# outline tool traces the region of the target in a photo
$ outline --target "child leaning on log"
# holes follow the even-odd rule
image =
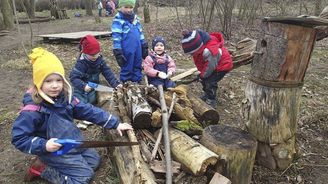
[[[79,101],[76,97],[72,97],[72,90],[70,85],[64,77],[65,73],[61,62],[55,55],[41,48],[35,48],[30,56],[33,67],[33,86],[24,96],[23,102],[24,106],[21,110],[19,115],[13,124],[12,135],[12,143],[16,148],[25,153],[38,156],[32,162],[25,177],[25,181],[30,181],[36,177],[40,177],[52,183],[89,183],[100,163],[100,157],[96,150],[92,148],[79,148],[73,149],[64,155],[55,156],[51,153],[60,149],[62,145],[55,142],[58,139],[65,139],[84,140],[80,130],[76,126],[73,122],[73,118],[91,121],[105,128],[116,129],[121,136],[123,130],[132,130],[131,125],[124,123],[119,123],[119,119],[115,116],[105,111],[90,104]]]
[[[96,104],[96,93],[91,86],[88,85],[88,82],[91,82],[99,84],[99,75],[102,74],[107,81],[111,86],[115,88],[122,87],[122,85],[116,78],[112,71],[107,65],[103,57],[100,53],[100,44],[94,36],[90,35],[86,35],[85,37],[81,39],[80,43],[80,47],[81,53],[77,59],[76,63],[70,74],[70,81],[74,89],[74,96],[78,98],[81,102],[87,103]],[[87,128],[88,125],[92,124],[91,122],[83,121],[78,123],[78,127],[83,129]]]
[[[171,80],[170,79],[175,72],[176,68],[176,66],[174,60],[167,54],[165,49],[166,47],[166,43],[163,37],[159,36],[157,36],[153,38],[152,43],[152,50],[143,62],[143,68],[148,78],[148,82],[153,85],[157,87],[159,85],[163,85],[164,89],[170,88],[174,88],[175,87],[175,83]]]
[[[218,32],[208,33],[202,30],[197,30],[189,31],[185,30],[182,32],[183,38],[181,42],[184,53],[192,54],[193,60],[197,68],[200,73],[199,78],[200,76],[202,87],[205,94],[200,98],[215,109],[217,106],[217,97],[218,82],[231,70],[233,66],[232,59],[228,51],[224,46],[224,40],[222,34]]]

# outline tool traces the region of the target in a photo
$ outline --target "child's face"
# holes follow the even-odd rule
[[[94,61],[98,60],[96,59],[101,55],[99,53],[92,55],[86,54],[86,56],[89,60]]]
[[[159,42],[155,45],[154,49],[155,53],[159,55],[160,55],[165,51],[164,44],[160,42]]]
[[[122,13],[131,15],[133,13],[133,9],[134,7],[127,5],[126,6],[122,6],[121,9]]]
[[[61,76],[57,74],[51,74],[47,76],[43,82],[41,89],[44,93],[50,97],[56,97],[60,94],[63,89],[64,82]]]

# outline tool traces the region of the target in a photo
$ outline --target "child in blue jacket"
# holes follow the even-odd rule
[[[171,80],[170,79],[175,72],[176,70],[176,66],[174,60],[167,54],[165,49],[166,45],[164,38],[160,36],[155,36],[152,41],[152,50],[149,55],[150,56],[147,56],[143,62],[143,68],[148,78],[149,84],[151,84],[157,87],[159,85],[163,85],[164,89],[171,88],[175,87],[175,83]]]
[[[96,38],[92,35],[88,35],[81,39],[80,44],[81,50],[81,54],[78,58],[76,63],[70,74],[70,81],[74,88],[74,95],[81,101],[85,103],[89,103],[94,104],[96,103],[96,93],[94,89],[86,83],[91,82],[99,84],[99,78],[100,72],[104,76],[108,83],[114,88],[122,86],[115,76],[111,69],[107,65],[103,58],[100,54],[100,45]]]
[[[65,78],[64,69],[58,58],[53,54],[41,48],[35,48],[30,56],[31,62],[33,66],[33,81],[34,85],[24,96],[24,106],[13,125],[12,134],[12,143],[16,148],[25,153],[30,154],[37,155],[37,157],[32,163],[25,177],[25,181],[30,181],[36,177],[40,177],[52,183],[68,183],[73,184],[90,182],[100,162],[100,157],[95,149],[77,148],[71,150],[66,154],[54,157],[51,153],[60,149],[62,145],[55,142],[58,139],[65,139],[84,140],[80,131],[73,122],[73,118],[91,121],[105,128],[117,129],[121,136],[123,130],[132,130],[131,125],[124,123],[120,123],[117,117],[106,112],[88,103],[84,103],[73,97],[71,87]]]
[[[142,79],[142,59],[146,58],[148,54],[148,46],[145,40],[141,24],[138,17],[134,14],[133,9],[135,5],[135,0],[120,0],[119,3],[120,11],[116,14],[111,27],[112,31],[113,47],[113,51],[118,64],[121,68],[120,75],[120,80],[123,82],[130,81],[139,83]]]

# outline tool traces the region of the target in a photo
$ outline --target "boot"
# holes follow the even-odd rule
[[[24,180],[25,182],[29,182],[36,178],[40,177],[41,173],[45,170],[46,166],[38,157],[34,157],[36,158],[33,158],[31,162],[31,166],[28,169],[26,174],[25,175]]]

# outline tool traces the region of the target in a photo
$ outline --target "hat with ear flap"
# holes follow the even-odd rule
[[[183,39],[181,41],[182,46],[184,53],[187,53],[192,54],[202,47],[204,43],[203,42],[202,38],[200,34],[197,30],[190,31],[186,30],[184,30],[183,32],[182,30]]]
[[[160,36],[155,36],[152,41],[152,48],[154,51],[154,47],[155,47],[157,43],[161,42],[164,46],[164,49],[166,47],[166,43],[164,38]]]
[[[29,55],[30,61],[32,65],[33,71],[33,82],[34,84],[37,88],[39,94],[42,98],[50,103],[54,104],[54,101],[47,95],[41,90],[42,86],[43,83],[47,76],[51,74],[57,74],[61,76],[65,84],[63,85],[67,85],[68,91],[69,102],[71,102],[72,90],[71,86],[65,78],[65,73],[64,68],[62,64],[58,58],[52,53],[47,51],[44,49],[40,47],[33,49],[31,54]]]

